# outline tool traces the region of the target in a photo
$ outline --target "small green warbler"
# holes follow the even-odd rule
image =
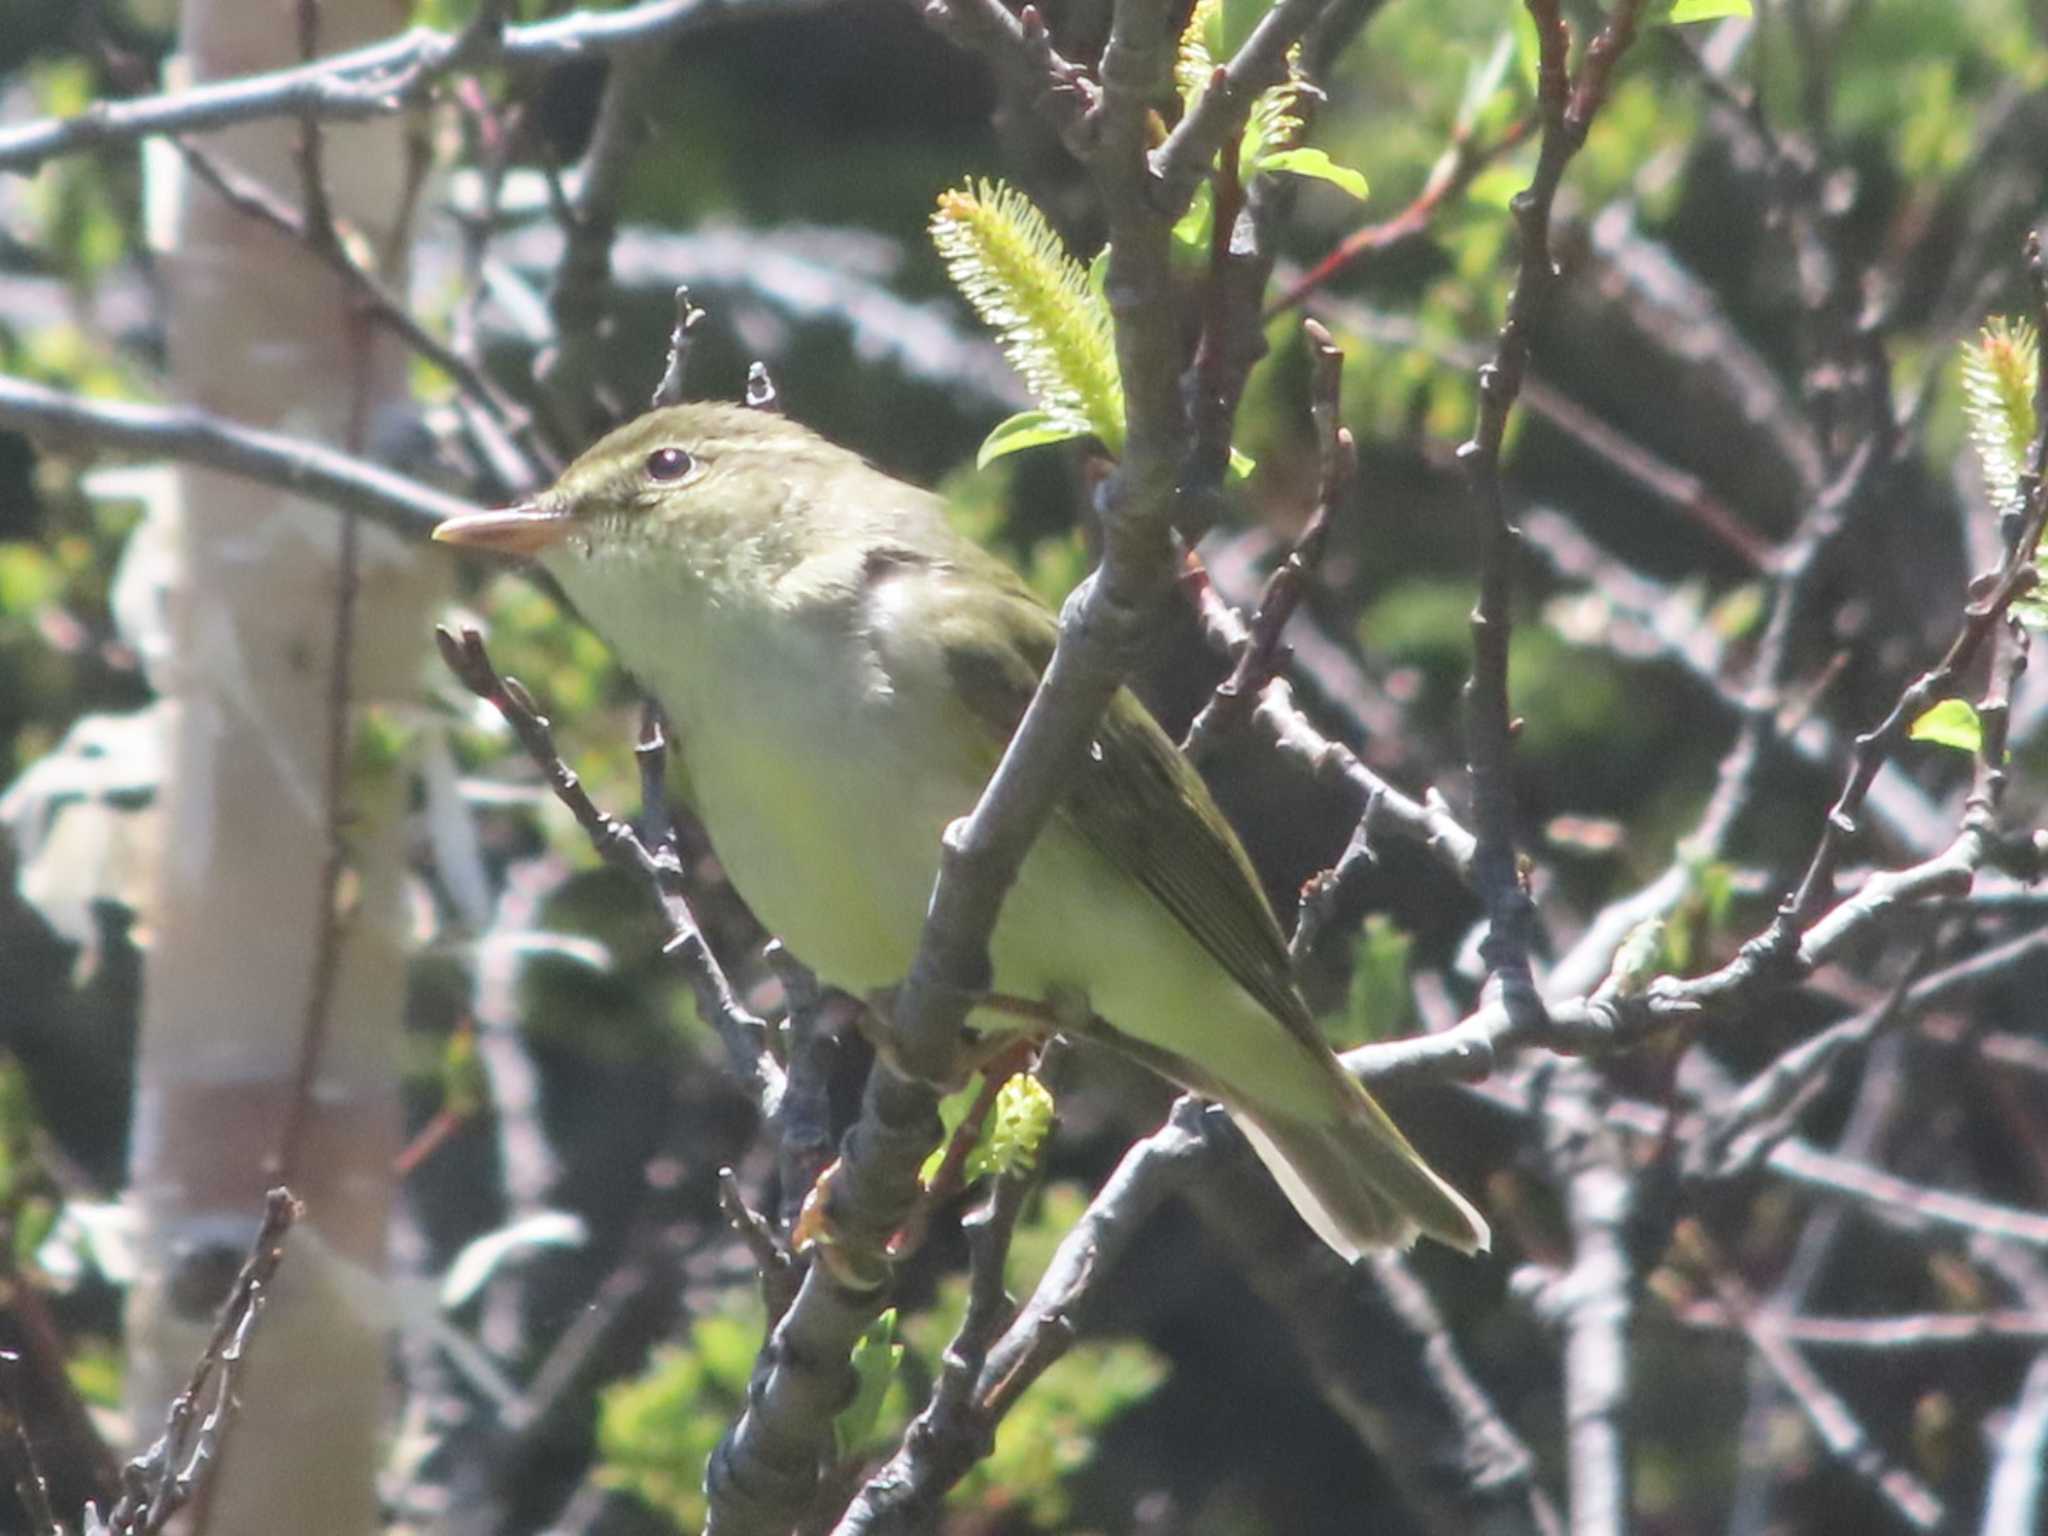
[[[676,724],[691,798],[731,879],[762,921],[829,982],[867,995],[898,983],[909,968],[934,883],[942,831],[974,806],[1055,647],[1057,621],[1011,569],[950,527],[939,502],[784,417],[730,405],[689,404],[656,410],[604,437],[528,505],[450,518],[434,534],[447,543],[536,557]],[[1292,981],[1284,938],[1241,845],[1192,767],[1131,692],[1119,692],[1100,725],[1094,749],[1009,893],[990,946],[996,993],[1021,999],[1081,998],[1099,1037],[1187,1088],[1223,1103],[1309,1226],[1345,1258],[1427,1234],[1468,1253],[1488,1246],[1488,1227],[1471,1205],[1429,1168],[1386,1114],[1334,1059]]]

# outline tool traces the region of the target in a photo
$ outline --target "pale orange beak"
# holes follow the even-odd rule
[[[537,504],[527,504],[508,508],[459,514],[438,524],[432,532],[433,540],[467,548],[512,555],[533,556],[560,542],[569,533],[574,517],[565,509]]]

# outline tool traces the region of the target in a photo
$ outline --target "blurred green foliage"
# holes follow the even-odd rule
[[[978,334],[923,234],[938,193],[998,171],[1030,194],[1072,251],[1092,253],[1100,233],[1075,169],[1044,143],[992,130],[990,83],[901,7],[849,7],[695,35],[655,104],[655,137],[629,174],[627,230],[817,236],[822,265],[931,306],[964,338]],[[2048,83],[2048,42],[2028,0],[1864,0],[1829,42],[1827,122],[1808,122],[1809,73],[1772,5],[1732,75],[1786,129],[1823,130],[1846,242],[1894,309],[1888,361],[1899,400],[1932,381],[1910,535],[1993,514],[1949,483],[1969,433],[1948,286],[2018,312],[2017,233],[2042,202],[2034,99]],[[1404,707],[1402,740],[1358,743],[1396,756],[1405,788],[1458,773],[1475,525],[1452,454],[1475,416],[1473,349],[1489,346],[1504,311],[1515,251],[1507,205],[1534,163],[1529,143],[1497,158],[1416,237],[1360,261],[1317,295],[1344,355],[1344,406],[1364,467],[1308,607],[1362,678]],[[514,867],[550,877],[523,936],[519,1021],[547,1072],[551,1125],[578,1115],[627,1149],[577,1188],[634,1189],[674,1091],[715,1057],[640,890],[604,869],[565,815],[541,799],[478,809],[480,853],[495,880]],[[976,470],[974,448],[1012,406],[948,381],[909,381],[850,341],[842,295],[788,313],[737,284],[714,293],[698,393],[733,394],[748,355],[766,356],[796,413],[940,486],[959,525],[1012,560],[1050,603],[1066,597],[1093,559],[1086,453],[1062,447]],[[1609,815],[1628,832],[1617,857],[1554,873],[1570,897],[1593,902],[1665,863],[1706,797],[1731,722],[1669,667],[1615,654],[1593,625],[1559,634],[1543,599],[1572,587],[1532,557],[1511,660],[1525,826],[1568,812]],[[1683,53],[1716,35],[1646,27],[1566,182],[1560,225],[1571,238],[1609,211],[1680,272],[1794,399],[1803,383],[1798,305],[1764,187],[1718,128]],[[1335,62],[1307,140],[1370,182],[1366,203],[1314,182],[1295,184],[1283,255],[1296,272],[1418,197],[1455,137],[1494,144],[1531,111],[1531,29],[1507,0],[1394,0]],[[37,760],[79,715],[140,704],[148,692],[108,596],[135,504],[81,486],[82,462],[0,434],[0,782]],[[67,159],[9,187],[0,273],[38,287],[0,313],[0,370],[94,397],[148,398],[163,348],[141,229],[138,157],[113,150]],[[1244,1303],[1177,1248],[1169,1276],[1103,1335],[1085,1339],[1026,1396],[958,1500],[1015,1528],[1071,1529],[1081,1469],[1132,1410],[1180,1388],[1157,1339],[1166,1327],[1234,1328]],[[737,1299],[704,1311],[636,1377],[607,1391],[597,1425],[600,1477],[690,1530],[700,1522],[703,1461],[742,1403],[761,1334],[759,1306]],[[1757,642],[1768,589],[1757,573],[1555,426],[1518,416],[1507,462],[1513,498],[1561,508],[1673,590],[1672,611],[1701,615],[1739,665]],[[536,583],[498,577],[466,594],[502,669],[527,683],[599,804],[624,814],[638,801],[634,691],[598,641]],[[1672,1530],[1712,1530],[1734,1472],[1732,1427],[1702,1440],[1698,1402],[1739,1391],[1739,1350],[1658,1322],[1643,1341],[1639,1504]],[[1696,421],[1662,376],[1631,371],[1666,338],[1648,324],[1630,340],[1539,337],[1542,378],[1776,531],[1797,508],[1746,499],[1750,443]],[[0,67],[28,111],[65,112],[142,89],[170,44],[168,7],[0,0]],[[1411,974],[1455,952],[1473,918],[1463,897],[1391,860],[1367,893],[1374,909],[1336,948],[1350,988],[1329,1030],[1346,1045],[1412,1028]],[[1315,489],[1298,315],[1272,316],[1234,439],[1260,466],[1227,504],[1224,533],[1292,533]],[[1798,862],[1822,777],[1789,765],[1774,778],[1738,855],[1689,860],[1689,890],[1662,932],[1660,963],[1683,973],[1719,962],[1741,938],[1739,871]],[[0,1198],[20,1258],[53,1214],[35,1145],[109,1120],[73,1053],[0,1061]],[[878,1453],[901,1428],[961,1314],[962,1280],[934,1277],[870,1351],[855,1456]],[[469,1113],[488,1102],[471,1037],[455,1027],[469,980],[441,943],[419,962],[410,1057],[417,1099]],[[1553,1419],[1548,1359],[1478,1271],[1445,1280],[1480,1367],[1540,1443]],[[0,943],[10,1031],[45,1046],[125,1042],[123,1029],[73,1030],[73,983],[31,913],[8,910]],[[1244,831],[1281,891],[1343,847],[1344,816],[1300,816],[1293,780],[1242,794]],[[487,75],[488,90],[532,92],[535,131],[514,145],[519,166],[574,159],[588,128],[598,72],[585,65],[536,80]],[[499,780],[526,772],[504,731],[423,661],[423,688],[450,716],[461,770]],[[1056,1175],[1019,1230],[1009,1283],[1026,1290],[1084,1200],[1054,1148]],[[1819,706],[1854,724],[1920,641],[1900,634],[1880,666],[1868,629],[1843,639],[1849,674]],[[643,399],[667,319],[662,292],[621,307],[617,397]],[[111,1401],[120,1359],[103,1312],[74,1339],[73,1375],[94,1401]],[[1762,1273],[1780,1263],[1798,1214],[1774,1194],[1750,1214],[1741,1261]],[[410,763],[415,729],[397,714],[364,722],[360,761],[388,773]],[[1051,0],[1044,13],[1075,57],[1100,40],[1103,6]],[[1279,1457],[1321,1408],[1303,1401],[1244,1429],[1247,1444]],[[757,935],[728,913],[718,935],[755,1000],[775,998],[751,962]],[[1169,684],[1194,695],[1213,660],[1189,643],[1151,659]],[[1567,293],[1612,295],[1615,276],[1568,241]],[[1933,565],[1893,554],[1870,532],[1851,555],[1932,581]],[[414,0],[415,22],[459,26],[474,0]],[[1208,1511],[1211,1531],[1268,1517],[1230,1494]],[[2031,147],[1984,165],[1985,138],[2004,124]],[[622,1133],[621,1081],[641,1087],[655,1107]],[[503,342],[494,363],[522,389],[531,355]],[[119,1134],[94,1131],[93,1167],[118,1166]],[[689,1149],[707,1169],[731,1152],[707,1130]],[[1226,2],[1217,25],[1241,31],[1262,7]],[[446,401],[448,380],[417,368],[422,400]],[[1993,170],[2023,183],[2002,217]],[[558,12],[551,0],[516,0],[521,19]],[[1335,704],[1317,718],[1362,738]],[[132,988],[88,1001],[133,1010]],[[1194,1477],[1145,1465],[1130,1480]]]
[[[1325,1021],[1325,1031],[1335,1049],[1347,1050],[1356,1046],[1398,1037],[1410,1032],[1414,1011],[1410,966],[1414,940],[1387,913],[1370,913],[1365,919],[1353,948],[1351,980],[1346,1010]]]
[[[661,1348],[640,1376],[605,1391],[600,1408],[598,1479],[606,1486],[629,1492],[686,1531],[697,1529],[703,1518],[702,1476],[709,1455],[743,1403],[764,1323],[758,1304],[749,1303],[693,1320],[682,1344]],[[1071,1477],[1089,1464],[1101,1434],[1120,1414],[1149,1397],[1167,1377],[1165,1361],[1142,1343],[1093,1340],[1079,1342],[1049,1368],[1000,1426],[994,1450],[951,1495],[957,1506],[1022,1514],[1040,1530],[1061,1531],[1070,1511]],[[855,1353],[859,1395],[837,1421],[844,1459],[879,1456],[894,1448],[915,1407],[908,1381],[931,1382],[965,1308],[966,1277],[947,1276],[930,1306],[910,1315],[885,1314]],[[1028,1294],[1088,1197],[1080,1187],[1062,1182],[1043,1190],[1017,1229],[1005,1277],[1012,1294]]]
[[[628,1492],[669,1517],[681,1532],[701,1529],[705,1511],[702,1487],[705,1463],[746,1402],[746,1388],[763,1335],[764,1319],[758,1305],[735,1302],[732,1309],[693,1319],[682,1342],[659,1349],[641,1376],[608,1389],[601,1395],[597,1439],[599,1462],[596,1476],[601,1485]]]

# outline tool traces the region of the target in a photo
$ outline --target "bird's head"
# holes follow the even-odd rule
[[[435,527],[434,540],[473,549],[540,558],[569,553],[597,558],[643,550],[686,550],[699,543],[767,537],[796,492],[828,473],[848,456],[799,424],[773,412],[702,402],[656,409],[611,432],[569,465],[551,487],[518,506],[456,515]]]

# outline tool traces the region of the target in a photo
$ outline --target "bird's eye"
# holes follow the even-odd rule
[[[667,446],[658,449],[649,454],[645,464],[646,474],[655,482],[672,483],[683,479],[694,468],[694,461],[689,453],[679,447]]]

